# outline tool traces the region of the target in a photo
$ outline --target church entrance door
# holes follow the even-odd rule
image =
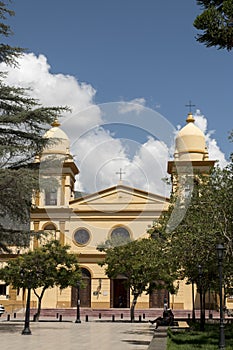
[[[168,304],[168,299],[169,295],[168,291],[164,289],[159,289],[161,290],[155,290],[150,294],[149,303],[149,307],[152,308],[164,308],[164,303],[167,302]]]
[[[82,283],[84,286],[84,288],[80,288],[80,306],[83,307],[91,307],[91,275],[89,271],[87,269],[83,268],[82,269]],[[76,287],[72,287],[71,296],[71,307],[76,307],[77,305],[77,289]]]
[[[125,283],[125,279],[121,278],[117,279],[115,279],[111,280],[111,307],[114,308],[129,308],[130,304],[130,293],[129,288],[126,287],[124,281]]]

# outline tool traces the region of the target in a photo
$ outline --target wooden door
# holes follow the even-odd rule
[[[82,269],[82,284],[85,286],[82,288],[80,288],[80,306],[83,307],[91,307],[91,277],[90,273],[87,269],[83,268]],[[72,287],[71,296],[71,307],[76,307],[77,305],[77,289],[76,287]]]
[[[152,308],[164,308],[164,304],[166,300],[168,305],[169,302],[168,297],[169,299],[168,291],[164,289],[158,289],[160,290],[155,290],[150,294],[149,303],[149,307]]]
[[[115,279],[111,280],[111,307],[116,308],[129,308],[130,302],[130,293],[129,288],[126,287],[124,281],[125,283],[125,279]]]

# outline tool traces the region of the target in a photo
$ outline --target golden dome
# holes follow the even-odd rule
[[[192,114],[193,113],[189,113],[186,121],[187,123],[178,133],[175,141],[176,157],[179,160],[202,161],[208,158],[208,153],[206,149],[205,137],[203,132],[194,124],[195,120]]]
[[[51,140],[51,144],[46,147],[43,152],[43,154],[59,154],[66,155],[67,153],[67,149],[71,148],[70,147],[70,142],[68,137],[64,131],[59,128],[60,124],[56,119],[51,125],[53,126],[45,133],[44,137],[49,139]]]

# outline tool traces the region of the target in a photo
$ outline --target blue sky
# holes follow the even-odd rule
[[[191,100],[194,105],[193,111],[198,109],[208,122],[207,131],[215,131],[211,136],[227,159],[233,147],[228,140],[228,134],[232,127],[233,104],[232,99],[232,53],[214,48],[207,48],[202,44],[197,43],[195,39],[197,32],[192,24],[196,16],[201,10],[195,1],[180,0],[176,1],[156,0],[69,0],[65,2],[60,0],[13,0],[11,7],[15,12],[15,16],[8,21],[15,35],[7,39],[8,43],[27,48],[29,53],[33,53],[37,57],[42,54],[47,61],[40,60],[40,65],[46,65],[51,75],[69,75],[77,80],[82,93],[87,92],[91,100],[90,104],[97,104],[135,100],[163,115],[173,126],[184,125],[188,109],[185,105]],[[64,97],[56,100],[57,104],[70,103]]]

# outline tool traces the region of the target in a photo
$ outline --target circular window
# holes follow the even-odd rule
[[[74,238],[75,242],[81,245],[85,245],[89,242],[90,238],[90,234],[89,231],[84,228],[80,228],[82,229],[78,229],[74,234]]]
[[[118,239],[129,240],[130,238],[130,234],[128,230],[124,227],[118,227],[114,229],[113,229],[111,233],[111,238],[113,239],[120,238]]]

